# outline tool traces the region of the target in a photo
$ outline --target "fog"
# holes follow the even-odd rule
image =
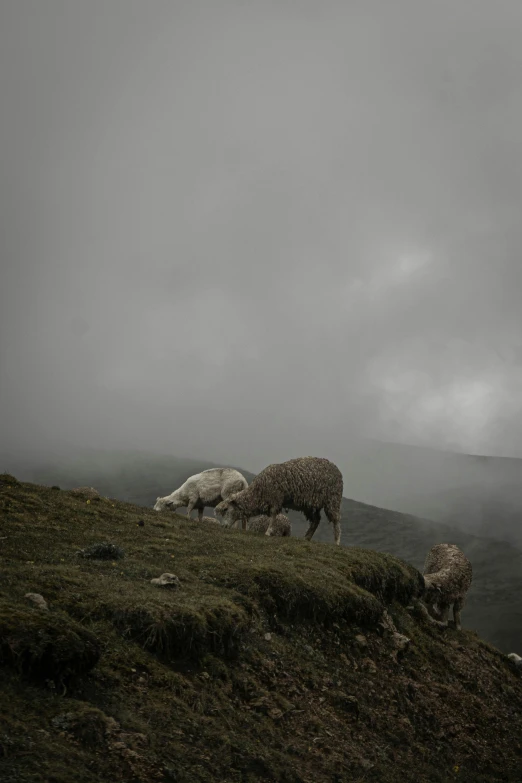
[[[377,468],[359,458],[363,443],[388,442],[491,455],[522,456],[521,206],[522,184],[522,8],[520,2],[385,0],[342,2],[175,2],[171,0],[11,0],[0,8],[0,372],[2,452],[38,459],[83,448],[146,450],[239,465],[256,472],[268,463],[307,453],[332,457],[347,472],[359,468],[349,490],[362,500],[383,500],[370,492]],[[481,480],[482,466],[461,468],[441,457],[455,484]],[[391,496],[396,475],[379,473]],[[440,472],[432,468],[429,481],[435,490]]]

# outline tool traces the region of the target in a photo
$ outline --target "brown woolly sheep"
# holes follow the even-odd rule
[[[328,520],[333,524],[335,545],[340,545],[341,528],[340,523],[341,515],[340,511],[343,488],[342,474],[335,464],[324,458],[304,457],[270,465],[257,475],[246,489],[232,495],[216,507],[216,513],[223,516],[225,525],[230,526],[241,519],[243,529],[246,529],[248,518],[261,514],[271,516],[271,523],[264,534],[270,537],[277,516],[281,513],[282,509],[302,512],[309,523],[304,539],[311,540],[319,524],[323,507]]]
[[[426,607],[430,616],[442,627],[447,627],[450,608],[453,605],[453,617],[456,629],[461,631],[461,611],[465,603],[467,593],[472,581],[472,565],[459,547],[453,544],[440,544],[433,546],[427,555],[424,567],[424,575],[425,589],[422,600]]]

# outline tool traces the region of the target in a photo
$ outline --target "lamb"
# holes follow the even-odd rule
[[[291,535],[291,522],[285,515],[279,514],[276,518],[276,522],[273,528],[272,536],[286,537]],[[256,532],[265,533],[272,518],[263,514],[250,519],[247,525],[247,529]],[[203,522],[207,522],[223,526],[222,520],[214,517],[203,516]]]
[[[424,580],[425,586],[422,601],[432,621],[441,627],[447,627],[450,608],[453,605],[453,617],[456,629],[461,631],[461,611],[464,605],[472,580],[472,565],[465,555],[455,544],[442,544],[434,545],[427,555],[424,567]]]
[[[100,493],[94,487],[78,487],[71,490],[70,491],[75,494],[84,496],[90,499],[94,499],[95,498],[100,497]]]
[[[245,489],[228,497],[216,507],[216,513],[222,515],[226,526],[230,526],[242,519],[242,529],[246,529],[248,518],[261,514],[270,515],[271,521],[264,535],[271,536],[276,519],[283,509],[301,511],[309,523],[304,539],[311,540],[319,524],[323,507],[328,520],[333,524],[335,545],[340,545],[341,529],[340,525],[341,515],[340,509],[343,489],[343,477],[337,466],[325,458],[318,458],[309,456],[269,465],[253,479],[252,483]]]
[[[248,488],[248,482],[240,472],[232,468],[211,468],[188,478],[183,485],[166,497],[158,497],[153,509],[160,512],[168,508],[173,511],[180,507],[187,506],[187,516],[190,520],[193,509],[198,509],[198,522],[202,521],[205,507],[214,507],[234,494]]]
[[[203,516],[202,519],[203,522],[211,523],[221,525],[221,524],[220,520],[215,517],[205,516]]]
[[[287,537],[291,535],[291,523],[287,516],[283,514],[278,514],[275,519],[272,525],[271,536]],[[271,516],[261,515],[250,519],[247,525],[248,530],[262,533],[266,533],[272,520]]]

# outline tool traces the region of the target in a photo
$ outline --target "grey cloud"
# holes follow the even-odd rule
[[[92,3],[18,0],[0,11],[0,176],[1,252],[6,270],[1,295],[2,437],[12,447],[37,442],[149,448],[260,467],[268,461],[314,450],[342,455],[348,439],[359,435],[468,450],[520,455],[521,413],[520,233],[522,108],[520,36],[522,8],[518,2],[330,2],[318,4],[98,1]]]

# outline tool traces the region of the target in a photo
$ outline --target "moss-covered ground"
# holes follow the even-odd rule
[[[522,679],[502,655],[471,632],[440,631],[411,616],[406,608],[419,589],[420,575],[415,568],[388,554],[294,538],[279,539],[202,523],[105,498],[89,499],[60,489],[21,483],[9,475],[0,476],[0,780],[6,783],[60,783],[105,781],[203,783],[208,781],[306,783],[329,781],[522,782]],[[385,605],[411,646],[399,655],[379,623]],[[107,542],[123,550],[123,557],[104,559],[81,556],[90,546]],[[168,571],[180,579],[178,588],[160,588],[150,581]],[[28,593],[42,594],[50,608],[42,610],[23,597]]]

